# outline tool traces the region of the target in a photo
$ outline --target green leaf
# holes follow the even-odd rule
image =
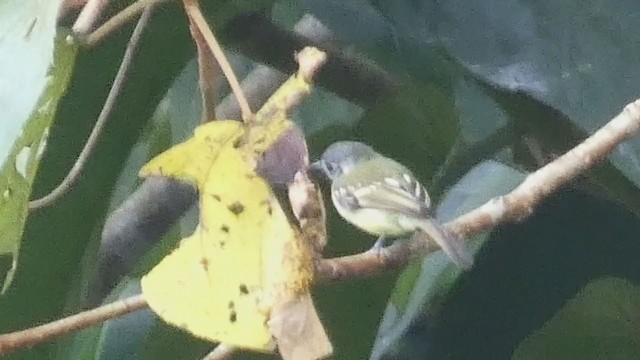
[[[530,336],[519,345],[513,356],[513,360],[540,359],[622,359],[640,358],[640,309],[637,305],[640,301],[640,288],[627,280],[610,277],[605,277],[590,282],[549,321],[541,328]]]
[[[395,94],[385,99],[380,100],[377,105],[367,110],[355,130],[356,136],[373,145],[382,153],[403,163],[413,171],[423,184],[428,185],[428,181],[442,165],[456,140],[459,131],[457,114],[452,89],[433,83],[426,84],[408,84]],[[432,195],[442,189],[428,189]]]
[[[2,111],[2,133],[0,133],[0,164],[6,163],[9,152],[20,133],[25,123],[34,112],[42,93],[48,82],[47,75],[54,60],[54,39],[56,35],[56,24],[59,8],[62,0],[42,1],[36,0],[5,0],[0,3],[0,53],[4,54],[0,59],[0,107]]]
[[[640,33],[635,25],[637,21],[634,14],[637,3],[631,0],[617,2],[541,1],[502,2],[476,0],[468,2],[452,1],[435,4],[433,10],[422,17],[404,17],[408,28],[418,28],[438,20],[438,28],[432,27],[431,32],[461,64],[465,65],[477,80],[497,88],[483,90],[502,108],[507,111],[514,124],[531,129],[546,150],[557,154],[576,144],[576,130],[580,130],[578,140],[602,126],[621,111],[624,105],[638,97],[637,82],[639,78],[635,59],[640,53],[634,43]],[[635,138],[619,146],[606,163],[593,173],[596,182],[605,187],[616,198],[638,214],[638,187],[640,183],[640,140]],[[390,14],[406,14],[412,2],[399,1],[390,6]],[[490,117],[480,121],[490,127],[493,121]],[[615,54],[604,58],[601,54]]]
[[[380,325],[377,337],[371,353],[371,359],[379,359],[392,354],[399,342],[413,322],[424,312],[437,313],[439,309],[439,305],[447,295],[448,291],[455,282],[460,273],[442,252],[436,252],[424,258],[422,262],[410,265],[401,273]],[[437,218],[443,222],[454,218],[482,204],[495,196],[504,194],[516,187],[525,178],[524,174],[506,166],[492,161],[487,161],[472,169],[469,173],[447,192],[437,211]],[[469,244],[470,251],[476,251],[486,239],[488,234],[473,237]]]
[[[41,157],[45,150],[50,128],[54,120],[59,100],[64,96],[74,67],[76,52],[75,46],[68,45],[64,40],[65,34],[60,34],[56,42],[57,45],[53,62],[44,92],[34,109],[31,116],[23,126],[22,131],[13,139],[7,139],[7,143],[14,142],[0,170],[0,256],[7,254],[11,257],[11,267],[6,273],[2,288],[3,293],[8,289],[17,266],[18,254],[28,210],[28,203],[32,187]],[[9,122],[19,122],[18,117],[9,118]]]
[[[156,10],[141,40],[139,49],[121,95],[116,103],[103,135],[84,169],[82,176],[69,193],[52,206],[35,212],[29,217],[20,254],[21,269],[16,274],[13,287],[0,301],[3,316],[0,320],[0,331],[5,332],[17,330],[62,317],[66,304],[79,302],[72,299],[75,280],[82,278],[80,265],[86,249],[99,238],[99,229],[109,206],[111,192],[129,153],[149,118],[175,77],[192,54],[189,34],[181,8],[169,4]],[[71,82],[66,95],[59,104],[56,116],[34,185],[33,193],[42,196],[56,186],[72,166],[98,116],[112,82],[134,23],[131,24],[96,47],[79,53]],[[35,359],[49,356],[52,347],[50,342],[8,355],[8,358]],[[65,309],[75,312],[78,307]]]

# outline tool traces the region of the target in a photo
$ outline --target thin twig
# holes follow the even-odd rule
[[[609,155],[617,145],[631,138],[637,131],[640,124],[640,99],[627,105],[621,113],[587,139],[560,157],[528,176],[525,181],[509,194],[495,198],[472,211],[446,224],[445,228],[451,235],[461,239],[492,229],[501,224],[512,221],[520,221],[533,213],[535,206],[546,197]],[[367,252],[355,255],[323,260],[318,263],[318,273],[323,280],[334,281],[349,277],[359,277],[374,274],[386,269],[402,267],[411,260],[425,255],[434,250],[419,234],[406,241],[398,241],[381,252]]]
[[[95,148],[113,108],[119,94],[124,84],[128,70],[132,62],[133,56],[138,47],[141,36],[146,25],[152,13],[153,6],[151,4],[144,12],[139,20],[137,25],[132,34],[115,78],[104,105],[85,145],[75,162],[72,168],[60,184],[48,194],[41,198],[29,202],[29,209],[33,210],[45,207],[53,203],[70,190],[80,176],[84,166]]]
[[[195,192],[190,186],[176,180],[158,177],[146,178],[137,190],[106,219],[102,234],[98,262],[99,272],[89,291],[89,306],[97,305],[150,247],[159,241],[161,237],[190,206],[196,199]],[[252,108],[260,108],[288,77],[284,74],[261,64],[242,81],[242,87]],[[313,17],[305,16],[295,26],[297,34],[306,38],[315,43],[329,42],[333,34]],[[241,111],[234,95],[230,94],[216,107],[216,118],[221,119],[241,119]]]
[[[220,344],[201,360],[223,360],[231,358],[232,355],[238,351],[238,349],[232,346],[224,344]]]
[[[82,43],[88,47],[92,47],[100,42],[114,31],[130,21],[144,10],[148,6],[159,4],[169,0],[138,0],[119,12],[108,20],[98,28],[87,36]],[[82,33],[78,33],[75,35],[82,39]]]
[[[632,137],[640,126],[640,98],[626,106],[622,112],[590,137],[554,161],[528,176],[525,181],[509,194],[495,198],[476,209],[446,224],[445,229],[453,236],[464,238],[493,228],[508,221],[519,221],[532,213],[536,205],[547,196],[610,154],[616,146]],[[408,241],[399,241],[379,252],[370,251],[360,254],[318,261],[318,269],[319,278],[325,281],[333,281],[351,277],[360,277],[377,273],[389,268],[397,268],[404,265],[412,259],[418,258],[436,249],[418,234]],[[147,306],[145,299],[140,295],[34,328],[0,336],[0,353],[35,344],[97,323]]]
[[[212,121],[216,119],[215,112],[218,90],[217,80],[220,72],[219,66],[202,33],[194,22],[192,17],[189,17],[189,27],[197,50],[198,80],[202,103],[202,112],[200,122],[203,123]]]
[[[518,221],[530,215],[538,203],[550,194],[609,155],[619,144],[633,137],[640,125],[640,99],[626,105],[621,113],[583,142],[552,162],[528,176],[525,181],[509,194],[491,200],[480,207],[460,217],[448,224],[448,230],[457,237],[462,238],[493,228],[498,224],[508,221]]]
[[[210,48],[216,58],[221,69],[228,81],[232,90],[236,97],[240,106],[242,113],[242,119],[245,121],[251,121],[253,114],[246,99],[234,72],[226,58],[223,51],[203,16],[199,7],[197,0],[183,0],[185,10],[187,14],[200,31]]]
[[[0,354],[4,351],[10,351],[21,347],[33,345],[47,340],[51,338],[90,326],[102,321],[122,315],[132,311],[148,307],[147,303],[142,294],[122,300],[91,310],[86,311],[54,322],[33,328],[4,335],[0,335]],[[297,56],[300,63],[299,73],[308,81],[316,74],[324,61],[324,54],[318,50],[313,48],[305,48]],[[234,350],[229,346],[222,346],[218,352],[223,353]],[[306,93],[304,88],[301,93],[291,95],[296,98],[300,98]],[[280,104],[288,105],[296,102],[288,101]]]
[[[0,335],[0,355],[4,354],[17,349],[35,345],[42,342],[76,331],[99,324],[107,320],[128,314],[148,307],[147,303],[142,294],[121,300],[93,309],[82,312],[65,318],[32,328],[7,334]]]
[[[74,33],[81,34],[85,34],[89,32],[101,14],[104,9],[108,4],[110,0],[88,0],[73,26],[72,29]]]

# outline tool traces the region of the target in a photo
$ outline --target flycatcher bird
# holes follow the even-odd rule
[[[437,243],[455,264],[464,269],[471,267],[473,260],[462,241],[449,237],[432,215],[429,196],[425,189],[415,178],[411,171],[401,164],[376,152],[373,148],[362,143],[350,141],[339,141],[328,147],[319,160],[311,165],[312,169],[320,171],[331,180],[331,193],[333,203],[339,214],[347,221],[369,234],[380,236],[374,247],[378,248],[384,245],[384,238],[409,235],[419,230],[424,232]]]

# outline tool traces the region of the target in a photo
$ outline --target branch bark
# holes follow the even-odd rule
[[[622,112],[591,136],[557,159],[528,176],[523,183],[510,193],[496,198],[446,224],[445,229],[453,236],[464,238],[493,228],[509,221],[520,221],[532,214],[536,205],[547,196],[606,157],[621,143],[631,138],[637,131],[640,126],[640,98],[625,107]],[[370,251],[360,254],[331,259],[319,260],[317,264],[317,271],[321,281],[336,281],[351,277],[361,277],[404,266],[410,261],[421,257],[437,249],[427,238],[419,234],[407,241],[398,241],[381,251]],[[41,326],[0,336],[0,354],[23,347],[37,344],[53,337],[63,335],[148,306],[141,294]]]
[[[55,321],[28,329],[7,334],[0,335],[0,355],[4,354],[17,349],[35,345],[44,341],[92,326],[96,325],[113,318],[125,315],[132,312],[143,309],[148,307],[147,302],[142,295],[138,295],[93,309],[89,310]]]
[[[560,157],[528,176],[525,181],[509,194],[492,199],[478,208],[444,225],[445,229],[453,236],[462,239],[494,228],[504,223],[520,221],[532,214],[537,204],[543,199],[576,177],[607,157],[619,144],[631,138],[637,131],[640,124],[640,98],[625,107],[622,112],[584,141]],[[318,271],[321,278],[326,281],[333,281],[351,277],[359,277],[374,274],[390,268],[400,268],[413,259],[419,258],[435,250],[428,240],[419,233],[406,241],[399,241],[380,252],[370,252],[333,259],[321,260],[318,264]]]

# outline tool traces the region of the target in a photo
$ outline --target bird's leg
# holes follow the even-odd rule
[[[372,248],[370,249],[373,251],[378,251],[378,252],[384,248],[385,244],[385,236],[383,235],[381,235],[374,244]]]

